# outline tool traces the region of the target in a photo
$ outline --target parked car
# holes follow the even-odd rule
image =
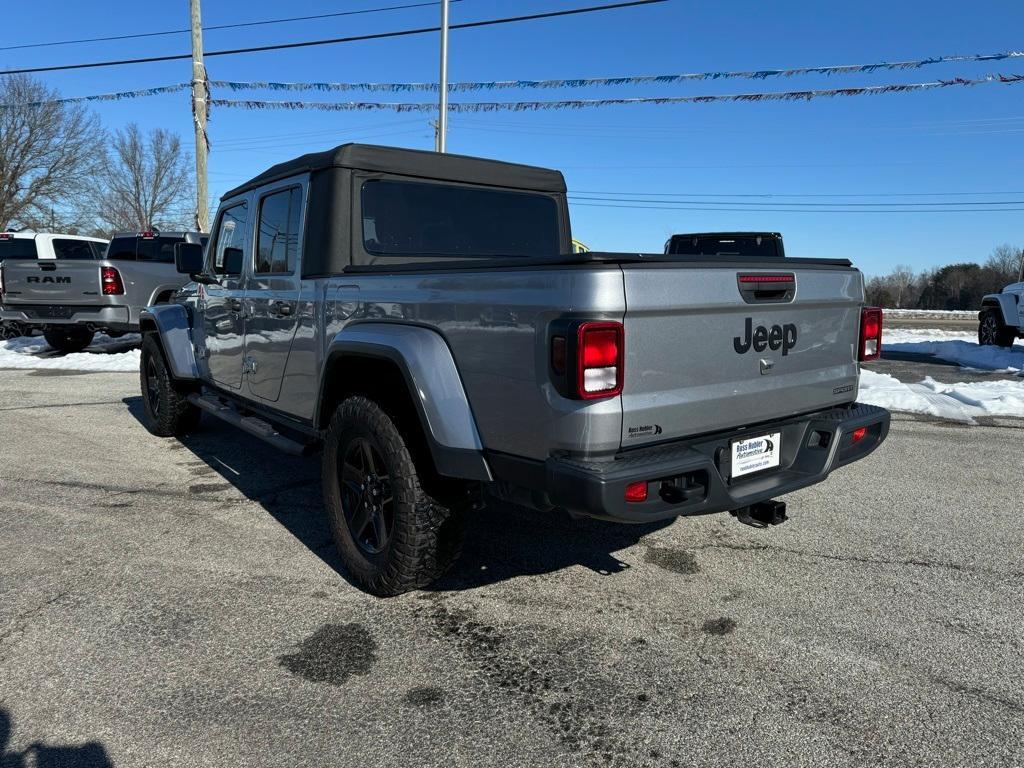
[[[335,543],[352,578],[372,593],[390,595],[426,585],[444,572],[460,551],[462,518],[489,499],[623,522],[638,523],[727,510],[759,528],[785,520],[785,504],[772,498],[821,481],[833,470],[869,455],[887,436],[889,412],[856,402],[860,361],[878,357],[881,333],[881,310],[864,307],[863,276],[845,260],[752,257],[732,260],[659,254],[572,253],[565,182],[558,171],[447,154],[350,144],[274,166],[223,196],[209,246],[178,245],[177,266],[200,286],[191,299],[144,310],[140,378],[147,424],[154,435],[180,435],[196,427],[203,411],[295,455],[321,450],[324,497]]]
[[[167,302],[188,281],[174,266],[174,245],[185,242],[202,245],[207,235],[196,232],[152,232],[120,233],[114,236],[99,260],[60,257],[52,260],[10,260],[0,266],[0,320],[43,331],[48,344],[58,350],[69,352],[80,351],[89,345],[98,330],[115,336],[139,330],[139,314],[144,307]]]
[[[1022,254],[1018,277],[1018,282],[1006,286],[997,294],[991,294],[983,297],[981,310],[979,314],[979,326],[978,337],[980,345],[993,345],[1003,347],[1013,347],[1016,338],[1024,338],[1024,254]]]
[[[665,254],[728,257],[786,257],[781,234],[776,232],[711,232],[700,233],[674,234],[665,244]]]
[[[6,260],[26,261],[63,259],[76,260],[95,260],[102,257],[108,241],[98,238],[64,234],[20,232],[0,232],[0,266]],[[24,335],[29,329],[18,321],[1,320],[0,325],[0,338],[13,338]]]

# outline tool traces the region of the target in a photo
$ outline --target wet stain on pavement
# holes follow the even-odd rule
[[[702,631],[708,634],[718,636],[724,636],[734,632],[738,624],[734,619],[727,617],[722,617],[705,621],[702,627]]]
[[[419,686],[409,690],[402,699],[406,703],[415,706],[429,706],[441,703],[444,699],[444,691],[439,688],[431,686]]]
[[[602,674],[599,667],[587,660],[587,654],[581,651],[579,638],[561,638],[547,629],[539,630],[521,626],[512,633],[480,621],[469,610],[450,610],[443,604],[435,604],[432,610],[425,605],[423,613],[429,616],[441,637],[453,643],[474,669],[482,686],[502,691],[530,713],[574,758],[573,765],[625,768],[655,764],[638,758],[638,746],[632,743],[629,722],[645,713],[652,704],[649,694],[625,690]]]
[[[695,556],[687,550],[656,547],[649,547],[644,558],[646,562],[675,573],[687,575],[698,573],[700,569]]]
[[[377,661],[377,643],[366,628],[356,623],[346,624],[326,624],[302,642],[299,652],[278,657],[279,664],[290,672],[313,682],[341,685],[354,675],[367,675]]]
[[[231,489],[233,486],[227,483],[201,483],[188,486],[188,492],[192,494],[199,494],[219,492]]]

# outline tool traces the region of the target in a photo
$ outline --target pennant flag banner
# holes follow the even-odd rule
[[[187,83],[129,91],[74,97],[9,104],[0,104],[0,109],[11,109],[19,107],[36,108],[51,104],[66,104],[82,102],[92,102],[115,101],[179,92],[192,87]]]
[[[966,87],[989,83],[1010,84],[1024,82],[1024,75],[991,75],[973,80],[961,78],[914,84],[897,84],[849,88],[779,92],[671,97],[624,98],[557,101],[482,102],[462,102],[448,103],[449,111],[456,113],[509,111],[515,112],[563,109],[576,109],[620,105],[653,104],[659,105],[673,104],[727,102],[796,101],[845,96],[875,95],[930,90],[958,86]],[[316,102],[212,99],[211,106],[242,109],[348,111],[388,110],[398,112],[434,112],[439,106],[432,102]]]
[[[449,92],[461,92],[502,89],[547,89],[634,85],[641,84],[669,84],[690,81],[729,79],[761,79],[816,74],[830,75],[839,74],[868,73],[885,70],[905,70],[918,69],[929,65],[953,62],[985,62],[1024,58],[1022,50],[994,54],[951,56],[897,62],[750,71],[735,71],[620,77],[540,80],[513,80],[482,82],[456,82],[449,85]],[[257,90],[299,91],[353,91],[386,92],[439,91],[439,83],[414,82],[396,83],[344,82],[282,82],[256,81],[248,82],[212,80],[209,85],[236,91]]]

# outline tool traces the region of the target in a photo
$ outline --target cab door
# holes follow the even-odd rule
[[[244,313],[244,270],[251,248],[248,201],[242,200],[221,210],[214,232],[212,247],[207,250],[208,272],[216,277],[216,283],[201,286],[200,297],[203,334],[203,353],[209,377],[214,383],[230,389],[240,389],[243,372]]]
[[[253,396],[275,403],[279,398],[291,348],[299,322],[301,239],[305,196],[302,184],[292,184],[267,191],[259,197],[252,273],[248,279],[245,300],[247,314],[245,326],[245,366],[248,372],[247,385]]]

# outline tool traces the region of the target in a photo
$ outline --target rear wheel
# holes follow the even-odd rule
[[[80,352],[90,345],[95,335],[93,331],[77,328],[70,328],[66,330],[44,330],[44,337],[47,343],[55,350],[66,353]]]
[[[1001,347],[1012,347],[1015,339],[1015,330],[1004,325],[996,310],[988,310],[983,313],[979,323],[979,329],[978,333],[979,345],[993,345]]]
[[[326,435],[323,456],[323,488],[328,517],[339,554],[350,575],[364,590],[380,596],[392,596],[428,585],[447,571],[462,551],[462,509],[444,506],[425,492],[407,444],[394,422],[377,403],[359,395],[344,400],[334,414]]]
[[[144,408],[147,418],[147,428],[154,434],[162,437],[179,436],[194,430],[199,424],[201,411],[186,399],[192,389],[171,378],[159,340],[151,332],[143,338],[140,366],[140,379]]]

